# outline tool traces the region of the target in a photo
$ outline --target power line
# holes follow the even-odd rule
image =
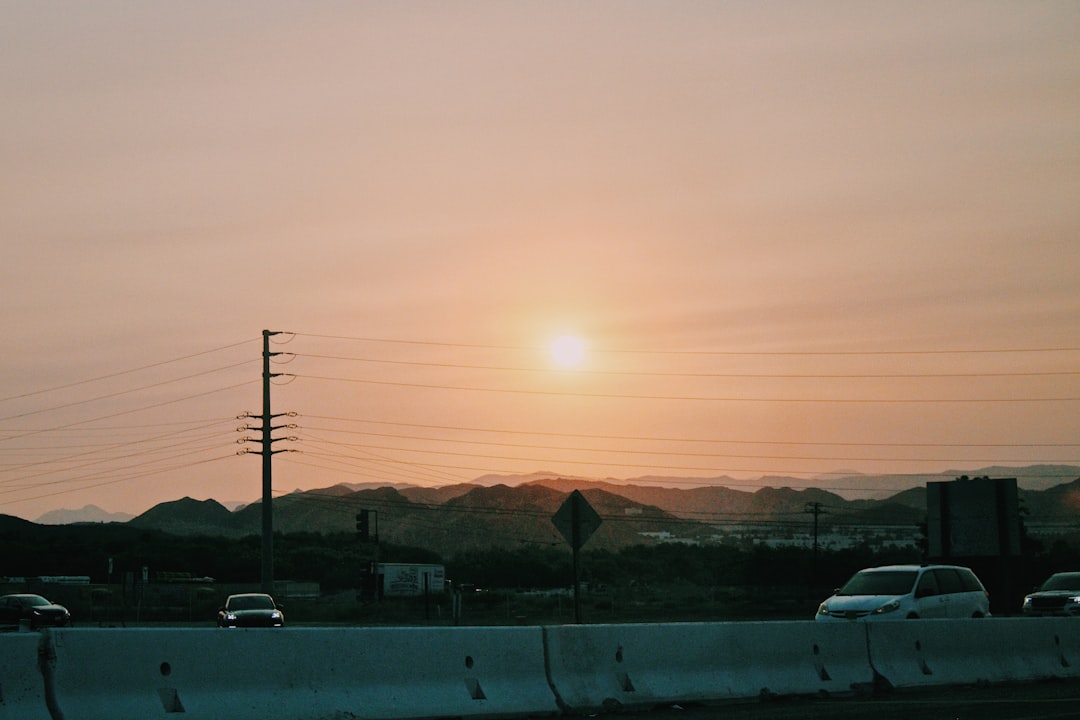
[[[142,467],[151,466],[159,463],[184,457],[196,456],[219,447],[217,443],[177,453],[163,458],[149,459],[120,466],[96,470],[72,477],[40,482],[36,482],[32,485],[24,487],[17,486],[4,490],[0,490],[0,494],[6,494],[23,490],[27,487],[38,487],[50,485],[61,485],[84,481],[107,475],[114,476],[118,473]],[[15,478],[4,483],[7,486],[24,478]],[[131,454],[128,458],[137,456]],[[72,468],[71,470],[81,469],[83,468]],[[100,464],[92,463],[88,465]]]
[[[259,338],[251,338],[246,340],[208,350],[157,362],[88,379],[42,389],[8,397],[0,398],[0,403],[34,396],[113,378],[186,360],[226,350],[250,343]]]
[[[411,461],[401,456],[411,452],[471,459],[476,464],[557,462],[565,464],[687,471],[695,473],[776,473],[776,469],[727,469],[678,465],[678,458],[696,458],[726,464],[739,460],[899,462],[956,462],[946,458],[870,457],[834,451],[820,456],[807,454],[700,451],[633,447],[625,450],[581,445],[570,447],[533,441],[506,442],[491,438],[449,438],[315,426],[300,433],[313,449],[310,466],[338,472],[367,473],[440,483],[460,481],[466,471],[507,472],[489,468]],[[1038,397],[1034,391],[1017,391],[1025,397],[907,398],[845,397],[790,398],[717,396],[692,391],[688,394],[571,392],[547,391],[525,387],[507,388],[462,384],[432,384],[314,374],[275,373],[289,378],[480,393],[509,393],[522,395],[666,401],[851,404],[1032,403],[1073,402],[1080,399],[1060,390],[1055,397]],[[465,433],[499,433],[501,437],[567,438],[632,442],[736,444],[773,447],[894,448],[1006,449],[1077,448],[1079,443],[962,443],[802,442],[584,434],[379,421],[310,415],[318,419]],[[1055,369],[1047,371],[887,373],[768,373],[573,371],[585,375],[653,378],[780,379],[790,380],[853,379],[1022,378],[1076,376],[1080,371]],[[591,350],[600,353],[695,357],[831,357],[946,356],[1072,353],[1080,347],[1042,347],[1038,348],[982,348],[950,350],[760,352],[756,351]],[[82,462],[68,473],[132,458],[116,452],[124,447],[147,448],[142,455],[166,452],[152,447],[161,436],[128,440],[80,452],[71,451],[95,445],[69,443],[63,447],[65,455],[0,468],[13,474],[37,467],[46,472],[19,478],[23,482],[40,475],[61,473],[64,463]],[[288,357],[493,372],[554,372],[542,368],[512,367],[499,363],[465,363],[359,357],[347,354],[281,353]],[[47,433],[55,434],[120,417],[254,384],[253,380],[178,398],[36,430],[0,431],[0,443]],[[392,344],[408,347],[533,351],[546,348],[293,333],[288,336]],[[94,403],[250,364],[254,359],[171,379],[5,417],[1,421]],[[33,396],[157,367],[249,344],[245,341],[75,383],[4,398],[0,402]],[[428,443],[428,449],[334,441],[326,433],[345,433]],[[434,443],[530,450],[542,456],[535,458],[453,451]],[[672,465],[600,462],[599,457],[616,453],[628,458],[647,456],[673,459]],[[548,456],[555,453],[585,453],[585,459],[552,461]],[[975,460],[967,458],[960,462],[1033,463],[1029,460]],[[55,452],[49,448],[23,447],[18,452]],[[909,477],[936,477],[924,473]],[[687,484],[701,484],[691,477]],[[272,342],[282,344],[283,335]]]
[[[629,371],[578,369],[573,371],[575,375],[593,376],[660,377],[730,379],[936,379],[1075,376],[1080,374],[1078,370],[1044,371],[969,372],[886,373],[740,373]],[[295,357],[419,367],[443,368],[552,374],[552,368],[530,367],[518,367],[404,360],[385,359],[305,353],[294,353]]]
[[[419,475],[438,481],[464,482],[468,479],[443,472],[436,471],[426,467],[421,467],[415,464],[397,460],[369,452],[364,457],[348,456],[339,456],[338,460],[343,464],[345,459],[374,464],[381,468],[383,472],[415,481]],[[384,467],[395,463],[410,466],[413,474],[407,475],[398,468],[394,467]],[[322,443],[333,445],[333,442],[314,438],[316,448]],[[333,455],[325,454],[321,457],[333,458]],[[354,464],[349,467],[356,467]]]
[[[719,467],[707,468],[676,465],[645,465],[612,463],[583,460],[566,460],[559,463],[579,465],[599,465],[607,467],[624,467],[644,469],[659,469],[720,474],[740,473],[767,476],[771,474],[775,477],[777,472],[797,472],[793,471],[779,471],[773,468],[725,468]],[[532,474],[529,470],[497,468],[486,466],[410,461],[395,459],[387,459],[380,462],[427,468],[477,472],[490,474],[519,475]],[[875,492],[881,489],[877,487],[843,487],[827,485],[809,480],[802,480],[803,484],[785,483],[785,486],[795,489],[817,489],[840,492]],[[672,478],[664,477],[664,484],[683,485],[696,487],[711,486],[707,481],[716,478],[704,477]],[[891,479],[939,479],[944,473],[888,473]],[[736,481],[741,488],[761,488],[774,487],[775,483],[748,481]],[[305,451],[305,456],[326,459],[341,458],[341,454],[320,453]],[[1069,473],[1051,477],[1072,478],[1076,473]],[[355,456],[343,455],[354,460],[365,460]],[[514,459],[491,456],[486,459]],[[781,475],[784,480],[799,479]],[[474,456],[481,461],[485,456]],[[531,459],[523,459],[530,462],[538,462]],[[809,474],[799,470],[797,474]],[[556,477],[560,473],[550,473]]]
[[[887,462],[907,461],[914,462],[954,462],[955,458],[893,457],[877,457],[842,455],[834,456],[826,455],[806,456],[785,454],[781,455],[691,452],[674,450],[646,450],[630,448],[608,448],[543,445],[524,443],[507,443],[490,441],[447,438],[428,438],[397,434],[361,431],[339,430],[331,428],[313,427],[309,429],[376,437],[416,440],[440,443],[461,444],[571,452],[616,453],[622,455],[640,455],[732,459],[772,459]],[[366,444],[355,446],[381,450],[429,452],[456,454],[438,450],[432,451],[415,450],[411,448],[381,446]],[[968,462],[991,463],[1005,463],[1026,462],[1021,460],[998,458],[994,459],[964,458]],[[350,444],[327,441],[331,443],[354,447]]]
[[[512,388],[499,388],[476,386],[465,386],[339,377],[295,373],[296,378],[386,386],[473,392],[502,393],[541,396],[611,399],[674,401],[810,404],[946,404],[957,403],[968,404],[1072,402],[1080,401],[1080,396],[1049,397],[955,398],[778,398],[692,395],[687,396],[622,393],[598,393],[554,391]]]
[[[13,504],[97,488],[137,479],[174,471],[178,469],[188,469],[192,467],[235,457],[235,452],[230,454],[186,463],[169,467],[146,471],[132,475],[112,478],[108,480],[74,488],[4,501],[9,504]],[[69,480],[64,482],[73,482],[89,479],[86,477]],[[0,491],[1,495],[12,491]],[[47,484],[59,484],[54,482]]]
[[[169,433],[160,435],[119,443],[89,451],[74,454],[6,468],[0,472],[11,472],[49,465],[60,465],[113,450],[174,438],[180,433]],[[103,464],[138,456],[145,455],[196,442],[214,440],[220,445],[221,435],[217,432],[213,432],[150,449],[145,449],[125,454],[108,456],[79,464],[80,468]],[[55,467],[51,469],[35,473],[20,475],[16,480],[23,480],[30,478],[72,470],[72,467]],[[2,480],[0,484],[6,484],[12,480]]]
[[[133,388],[118,391],[50,407],[15,414],[0,418],[0,422],[77,406],[147,390],[178,382],[208,375],[246,365],[251,364],[250,359],[241,362],[187,375],[182,377],[173,378]]]
[[[580,439],[598,439],[643,442],[655,442],[766,445],[803,446],[872,447],[964,448],[968,447],[987,448],[1031,448],[1038,447],[1055,448],[1080,447],[1080,442],[1076,443],[898,443],[880,442],[757,440],[722,438],[715,439],[682,437],[570,433],[467,426],[454,426],[418,423],[407,423],[382,420],[315,415],[309,414],[304,417],[324,420],[439,430],[524,435],[543,437],[562,437]]]
[[[1080,347],[1067,346],[1047,347],[930,349],[866,351],[850,350],[824,351],[759,351],[737,350],[724,351],[692,350],[612,349],[592,349],[590,352],[627,354],[693,356],[748,356],[755,357],[770,356],[781,357],[794,356],[798,357],[813,356],[864,356],[961,355],[1059,353],[1080,352]],[[331,335],[306,333],[291,333],[296,336],[325,339],[372,343],[456,348],[528,351],[545,350],[544,346],[478,344],[393,338]]]
[[[79,426],[158,408],[235,389],[256,383],[258,380],[251,380],[221,387],[206,391],[126,410],[119,411],[82,420],[74,421],[49,428],[33,431],[29,431],[19,434],[0,438],[0,442]]]

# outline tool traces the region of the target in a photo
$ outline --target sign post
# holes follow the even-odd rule
[[[552,522],[571,546],[572,550],[573,584],[575,623],[581,625],[580,583],[579,578],[579,550],[600,525],[602,520],[578,489],[574,490],[552,518]]]

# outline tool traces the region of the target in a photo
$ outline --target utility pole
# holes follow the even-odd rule
[[[262,494],[261,507],[262,529],[261,572],[261,585],[262,591],[269,594],[273,592],[274,577],[273,560],[272,460],[273,455],[288,450],[273,450],[273,443],[283,440],[296,440],[296,437],[272,437],[272,431],[285,428],[296,428],[295,424],[273,425],[273,419],[285,416],[295,416],[294,412],[273,414],[271,410],[270,386],[272,378],[279,377],[282,373],[270,373],[270,362],[272,357],[283,353],[269,351],[270,337],[281,332],[263,330],[263,360],[262,385],[263,411],[261,415],[243,414],[240,418],[261,419],[261,428],[246,426],[237,429],[244,431],[261,429],[261,440],[250,438],[244,438],[239,442],[254,442],[261,443],[262,467]]]
[[[828,513],[820,502],[807,503],[805,512],[813,514],[813,573],[815,578],[817,577],[819,550],[819,515]]]
[[[374,542],[373,559],[369,564],[372,580],[373,594],[373,600],[377,602],[380,600],[379,577],[379,552],[380,548],[378,526],[378,510],[360,509],[356,515],[356,527],[358,539],[363,543]],[[372,532],[371,516],[374,516],[374,531]]]

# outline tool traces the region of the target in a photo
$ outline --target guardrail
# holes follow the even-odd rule
[[[775,695],[842,694],[871,689],[1028,681],[1080,677],[1080,625],[1068,618],[1002,618],[971,620],[919,620],[869,624],[824,624],[801,622],[698,623],[444,628],[127,629],[71,628],[0,634],[0,720],[139,720],[182,712],[184,719],[279,720],[361,717],[376,720],[410,720],[416,718],[482,718],[593,713],[676,703],[743,700]]]

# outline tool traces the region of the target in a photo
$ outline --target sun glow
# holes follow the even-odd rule
[[[570,335],[563,335],[554,340],[549,347],[552,358],[557,365],[563,368],[572,368],[580,366],[585,360],[586,350],[583,340],[576,336]]]

